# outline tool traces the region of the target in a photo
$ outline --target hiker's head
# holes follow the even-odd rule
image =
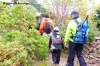
[[[46,18],[49,18],[49,15],[48,14],[44,14],[45,19]]]
[[[74,19],[77,19],[79,16],[79,12],[75,10],[74,9],[71,13],[71,17]]]
[[[55,29],[52,31],[56,32],[59,32],[59,28],[57,26],[53,28]]]

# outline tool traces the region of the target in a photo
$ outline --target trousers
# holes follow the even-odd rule
[[[52,52],[52,60],[54,64],[59,64],[60,59],[61,51],[60,49],[53,49]]]
[[[74,62],[75,53],[76,53],[80,66],[87,66],[83,56],[82,54],[83,44],[74,44],[73,42],[69,42],[69,51],[68,58],[66,66],[74,66],[73,60]]]

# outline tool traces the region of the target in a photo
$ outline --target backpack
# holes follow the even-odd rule
[[[53,34],[51,38],[52,38],[52,44],[51,45],[53,49],[61,49],[62,45],[61,46],[62,42],[62,39],[60,35],[57,35],[56,38]]]
[[[75,44],[86,44],[86,43],[88,39],[88,31],[89,27],[87,18],[88,18],[88,16],[85,20],[86,21],[81,21],[80,23],[76,20],[74,20],[77,24],[78,25],[76,29],[76,35],[71,38],[73,39]]]
[[[52,32],[52,28],[50,24],[51,23],[46,23],[46,25],[44,29],[44,33],[45,31],[48,35],[49,34]]]
[[[42,19],[39,19],[37,23],[37,25],[36,29],[39,30],[41,22],[42,22]]]

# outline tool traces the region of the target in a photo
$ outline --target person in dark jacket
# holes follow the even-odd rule
[[[59,28],[57,27],[55,27],[53,31],[53,33],[50,37],[49,44],[49,49],[53,50],[52,51],[52,58],[53,64],[56,64],[54,65],[59,64],[60,61],[61,49],[64,49],[64,46],[62,38],[59,33]],[[59,40],[56,40],[57,39]],[[57,42],[59,43],[56,43]]]

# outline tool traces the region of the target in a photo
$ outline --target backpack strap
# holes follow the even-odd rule
[[[56,41],[53,40],[57,38],[53,35],[50,37],[52,37],[52,41],[53,43],[52,44],[54,45]],[[60,37],[59,38],[61,39],[60,43],[62,43],[62,40],[60,34],[58,34],[55,36],[59,35]]]
[[[78,26],[79,24],[78,20],[74,19],[74,21]]]
[[[55,43],[54,39],[55,39],[54,35],[51,36],[52,40],[52,44],[54,45]]]
[[[83,26],[84,22],[81,26],[79,23],[75,18],[74,20],[78,26],[78,31],[80,31]]]
[[[86,21],[88,25],[88,19],[89,15],[87,15],[84,21],[85,22]]]

